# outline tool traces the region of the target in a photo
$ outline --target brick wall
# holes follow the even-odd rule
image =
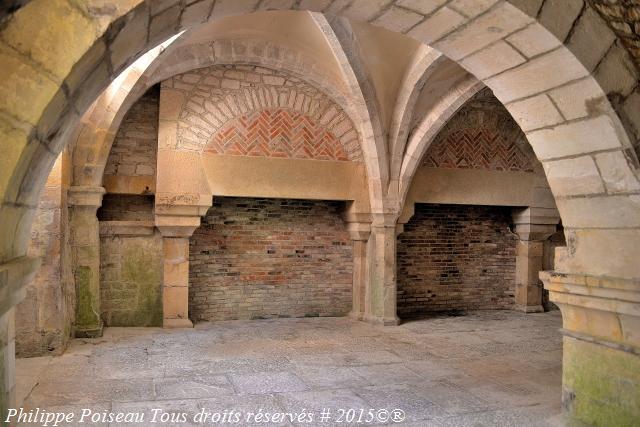
[[[109,176],[145,176],[154,177],[156,172],[156,165],[158,130],[159,100],[159,84],[148,90],[130,109],[124,117],[111,149],[105,170],[105,179]]]
[[[400,318],[427,312],[458,310],[511,308],[514,302],[515,266],[515,251],[517,239],[509,230],[510,208],[454,205],[416,204],[415,214],[405,226],[404,232],[398,236],[397,255],[398,311]]]
[[[273,199],[214,198],[214,204],[190,240],[190,317],[194,320],[213,320],[316,316],[341,316],[347,314],[351,307],[352,269],[352,250],[351,241],[339,213],[342,205],[338,202],[282,200]]]

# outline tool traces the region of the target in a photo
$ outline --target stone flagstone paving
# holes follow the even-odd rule
[[[146,413],[144,423],[86,423],[77,425],[202,425],[191,418],[204,408],[211,412],[235,410],[245,416],[247,412],[314,412],[313,422],[239,423],[215,424],[208,421],[204,425],[276,425],[281,426],[386,425],[379,422],[369,424],[320,422],[320,411],[330,407],[333,416],[338,409],[402,409],[407,417],[404,423],[385,423],[400,426],[560,426],[561,362],[562,358],[561,317],[558,311],[528,315],[509,311],[478,311],[462,316],[440,316],[406,322],[398,327],[378,327],[344,318],[317,318],[201,323],[191,330],[164,330],[156,328],[106,328],[103,339],[75,339],[66,353],[59,356],[17,360],[18,398],[25,410],[39,408],[49,411],[74,411],[79,418],[81,410]],[[149,422],[154,407],[169,412],[189,414],[189,419],[162,424]]]

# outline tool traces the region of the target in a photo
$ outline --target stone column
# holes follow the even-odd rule
[[[163,328],[192,328],[193,324],[188,316],[189,280],[189,239],[200,223],[200,216],[196,217],[156,217],[156,224],[163,237],[163,285],[162,289],[163,309]]]
[[[367,243],[369,239],[371,231],[371,227],[369,222],[352,222],[346,225],[353,243],[353,278],[352,297],[353,305],[349,316],[358,320],[363,320],[365,309],[366,290],[368,279],[367,252]]]
[[[373,221],[371,227],[371,234],[367,246],[369,280],[365,297],[365,312],[363,318],[366,322],[388,325],[396,325],[400,323],[397,314],[396,254],[396,214],[373,214]]]
[[[556,209],[528,208],[518,210],[513,212],[515,231],[519,238],[516,249],[516,275],[515,292],[516,310],[528,313],[544,311],[542,304],[542,295],[543,287],[538,275],[543,267],[543,257],[544,241],[550,237],[556,231],[559,218]]]
[[[22,256],[0,265],[0,374],[3,379],[0,383],[0,416],[6,419],[7,409],[16,407],[16,396],[15,347],[15,307],[25,296],[25,286],[33,280],[40,266],[40,260],[32,257]]]
[[[101,319],[100,302],[100,247],[99,224],[96,214],[97,210],[102,204],[102,199],[105,189],[101,187],[77,186],[71,186],[68,191],[69,221],[69,242],[71,249],[72,270],[75,284],[76,299],[75,322],[73,330],[76,337],[101,337],[103,330],[103,323]]]

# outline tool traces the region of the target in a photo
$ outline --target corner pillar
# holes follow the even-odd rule
[[[543,312],[542,300],[543,288],[542,283],[539,278],[539,274],[543,267],[543,259],[544,241],[556,232],[559,217],[555,209],[527,208],[528,209],[514,211],[513,216],[515,231],[519,238],[516,249],[515,309],[526,313]]]
[[[640,416],[640,281],[636,279],[626,279],[557,272],[542,272],[540,276],[550,294],[550,299],[561,309],[563,321],[563,355],[562,406],[568,425],[636,425]]]
[[[99,224],[96,213],[101,204],[105,189],[101,187],[77,186],[71,186],[68,191],[69,221],[72,270],[75,284],[76,302],[74,336],[80,338],[86,337],[91,338],[102,336],[103,328],[100,306],[100,247]]]
[[[162,236],[163,244],[163,283],[162,288],[163,310],[163,328],[192,328],[193,324],[189,317],[189,238],[200,224],[201,216],[205,215],[212,202],[212,196],[186,197],[180,194],[161,193],[156,195],[155,216],[155,224]]]
[[[365,305],[368,276],[367,255],[367,245],[371,232],[371,227],[370,222],[349,222],[347,226],[353,245],[353,266],[352,309],[349,316],[357,320],[363,320],[365,313]]]

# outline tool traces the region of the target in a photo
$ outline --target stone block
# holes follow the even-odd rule
[[[473,18],[485,12],[498,2],[500,0],[453,0],[447,5],[456,10],[469,18]]]
[[[604,58],[599,64],[594,73],[594,76],[606,94],[620,94],[624,97],[628,96],[637,85],[636,69],[627,50],[616,41]]]
[[[49,79],[44,72],[39,71],[28,64],[28,60],[13,53],[7,48],[0,46],[0,61],[3,65],[0,69],[0,79],[6,83],[0,89],[0,110],[9,111],[19,119],[32,124],[37,124],[45,107],[59,89],[59,85]]]
[[[247,13],[253,12],[256,8],[260,0],[251,0],[240,2],[236,0],[219,0],[215,2],[212,14],[212,18],[218,19],[227,16],[237,15]]]
[[[557,37],[558,40],[564,41],[569,33],[574,22],[580,13],[584,5],[584,0],[547,0],[544,4],[540,13],[538,20],[541,24]]]
[[[427,44],[433,43],[441,38],[446,34],[452,31],[459,26],[466,22],[466,18],[457,12],[447,7],[443,7],[424,21],[410,30],[407,34],[417,40]]]
[[[494,92],[497,98],[506,103],[542,92],[588,75],[588,71],[584,67],[567,48],[560,48],[535,58],[513,69],[507,71],[485,82]]]
[[[413,27],[423,19],[422,15],[408,10],[396,7],[391,7],[372,23],[374,25],[378,25],[390,30],[403,33]]]
[[[528,24],[532,22],[532,18],[526,15],[516,8],[508,3],[503,2],[494,9],[470,22],[463,28],[449,35],[444,39],[436,43],[434,47],[452,59],[457,60],[461,59],[504,37],[508,34],[526,26]]]
[[[604,111],[608,102],[605,95],[600,88],[597,82],[591,76],[586,78],[552,90],[547,92],[567,120],[573,120],[587,116],[596,111]]]
[[[117,35],[109,47],[111,54],[111,63],[115,72],[121,71],[124,66],[131,61],[133,56],[143,50],[147,43],[149,19],[149,9],[146,7],[141,7],[134,13]]]
[[[530,58],[541,54],[556,48],[562,45],[561,41],[559,40],[551,33],[538,23],[530,25],[524,29],[515,33],[507,38],[507,41],[515,47],[520,52]]]
[[[502,41],[499,41],[467,57],[460,62],[461,65],[479,79],[484,79],[521,64],[527,60],[508,44]]]
[[[99,33],[95,25],[91,22],[77,9],[64,0],[52,0],[42,4],[32,4],[28,13],[20,13],[14,14],[3,30],[3,41],[16,49],[47,70],[58,79],[58,83],[65,79],[72,67],[84,55],[85,51],[96,39]],[[25,28],[29,28],[29,37],[23,37]]]
[[[397,4],[405,8],[413,10],[424,15],[427,15],[431,13],[441,6],[445,4],[449,0],[399,0]]]
[[[633,166],[622,151],[602,153],[595,156],[596,162],[600,171],[608,192],[613,193],[632,192],[640,190],[640,183],[638,177],[634,172]]]
[[[163,306],[163,317],[166,319],[188,319],[188,286],[180,287],[173,287],[163,286],[162,294]]]
[[[180,24],[182,28],[186,28],[190,25],[206,22],[209,17],[209,14],[212,10],[213,0],[204,0],[192,4],[186,7],[183,12]]]
[[[616,38],[616,36],[597,12],[592,7],[586,7],[584,11],[580,16],[574,27],[566,46],[572,51],[589,71],[593,71],[596,66],[604,56]]]
[[[564,122],[563,118],[549,98],[546,94],[539,95],[509,104],[506,107],[516,121],[524,132],[555,125]]]
[[[597,168],[593,159],[587,156],[577,158],[553,161],[543,163],[548,182],[555,196],[576,195],[599,194],[603,193],[605,188]],[[566,228],[573,225],[569,223],[565,223]]]
[[[550,129],[543,129],[527,133],[527,137],[537,156],[541,160],[584,154],[600,150],[607,150],[621,147],[616,124],[607,116],[602,115],[597,117],[575,122],[559,125]]]
[[[185,96],[183,92],[178,90],[166,88],[162,87],[160,96],[159,119],[161,120],[174,121],[178,120],[181,111],[185,102]]]
[[[562,217],[564,223],[577,228],[617,228],[640,227],[640,196],[608,196],[604,196],[588,198],[562,199],[557,200],[557,205]]]

